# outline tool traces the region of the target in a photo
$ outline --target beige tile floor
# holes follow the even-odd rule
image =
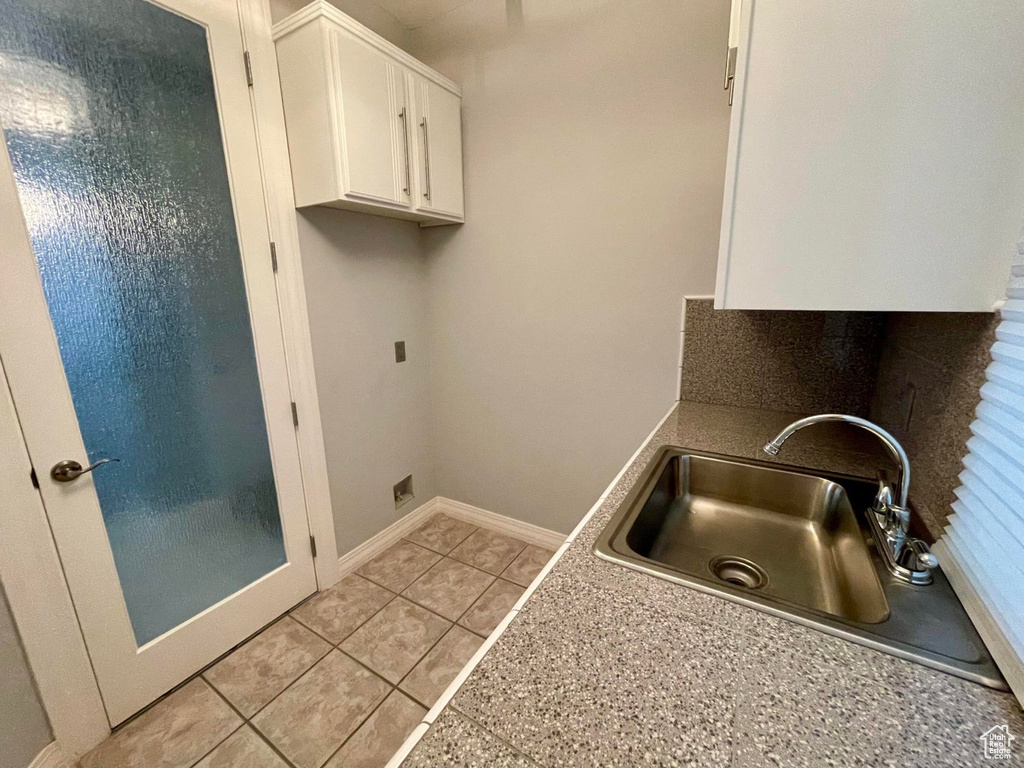
[[[84,768],[372,768],[385,764],[493,629],[497,626],[553,553],[508,536],[437,513],[409,535],[329,589],[310,598],[118,730],[80,762]]]

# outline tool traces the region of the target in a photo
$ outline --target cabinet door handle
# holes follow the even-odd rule
[[[403,141],[405,164],[405,185],[402,190],[407,196],[411,194],[411,179],[410,162],[409,139],[407,120],[407,110],[404,106],[398,116],[402,122],[404,141]]]
[[[424,144],[424,163],[426,188],[424,192],[424,197],[431,202],[431,186],[430,159],[429,140],[427,119],[425,116],[420,124],[423,130]]]

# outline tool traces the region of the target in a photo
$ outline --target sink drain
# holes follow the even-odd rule
[[[767,584],[768,575],[760,566],[746,559],[732,556],[721,556],[713,559],[709,565],[712,572],[717,578],[728,583],[750,589],[759,589]]]

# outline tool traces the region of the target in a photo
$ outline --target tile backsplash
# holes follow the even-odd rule
[[[715,310],[711,299],[686,300],[681,378],[681,400],[799,412],[839,411],[864,416],[869,415],[886,320],[885,313]]]
[[[907,451],[912,467],[911,500],[933,538],[940,535],[957,487],[975,410],[978,404],[999,316],[991,313],[892,313],[887,323],[870,413],[872,419],[893,433]]]
[[[974,414],[978,402],[999,316],[986,313],[888,313],[715,310],[711,299],[686,300],[681,368],[681,400],[805,413],[842,412],[870,418],[893,433],[907,450],[912,466],[911,501],[930,539],[939,536],[953,500]]]

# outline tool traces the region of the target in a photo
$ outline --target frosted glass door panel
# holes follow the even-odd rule
[[[141,0],[0,0],[0,115],[51,316],[89,460],[121,458],[92,473],[136,640],[144,644],[284,564],[286,558],[206,32],[203,26]]]

